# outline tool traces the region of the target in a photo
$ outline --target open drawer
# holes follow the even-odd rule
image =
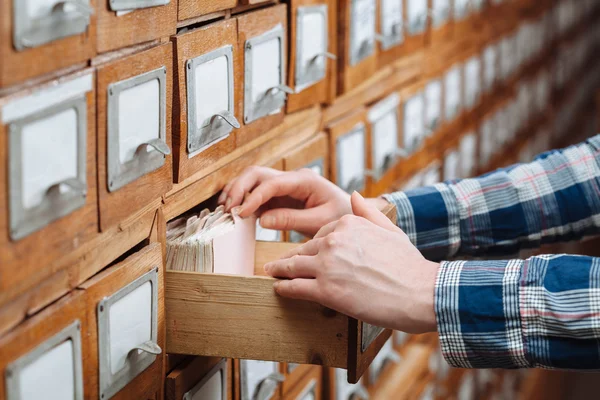
[[[172,271],[166,271],[165,299],[167,326],[167,353],[286,362],[304,364],[313,364],[348,369],[348,382],[357,382],[391,334],[390,330],[379,329],[315,303],[279,297],[273,290],[274,278],[262,276],[264,263],[276,258],[298,244],[288,243],[256,242],[255,276],[240,276]],[[384,211],[391,219],[395,219],[395,207],[390,206]]]

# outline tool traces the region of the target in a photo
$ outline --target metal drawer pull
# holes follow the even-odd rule
[[[162,140],[157,138],[145,143],[140,144],[136,150],[136,156],[138,156],[144,152],[147,146],[151,147],[160,153],[166,156],[171,154],[171,150],[166,143]]]
[[[328,52],[324,52],[317,54],[312,58],[309,60],[309,64],[311,64],[315,62],[322,57],[327,58],[333,60],[337,60],[337,56],[335,54]]]
[[[225,121],[227,123],[234,128],[239,129],[241,125],[240,124],[239,122],[231,112],[227,110],[223,110],[213,115],[210,119],[209,125],[212,125],[216,120],[221,119]]]
[[[94,9],[87,5],[77,1],[73,0],[64,0],[59,2],[53,7],[52,12],[60,12],[64,14],[70,13],[66,10],[66,6],[74,6],[79,13],[86,16],[90,16],[94,13]]]
[[[152,340],[149,340],[133,348],[131,351],[132,352],[135,350],[140,350],[144,352],[156,355],[158,355],[162,353],[162,349],[161,348],[158,344],[153,342]]]
[[[284,92],[288,94],[293,94],[295,93],[293,89],[292,89],[288,86],[282,84],[277,86],[267,89],[265,93],[265,97],[269,96],[273,96],[279,92]]]
[[[71,178],[57,183],[49,187],[46,192],[46,196],[52,200],[57,199],[61,196],[60,189],[61,186],[67,186],[73,190],[79,192],[85,196],[86,191],[86,187],[82,182],[75,178]]]
[[[284,376],[280,373],[272,373],[261,381],[254,397],[253,396],[253,400],[268,400],[273,394],[278,384],[284,381]]]
[[[354,400],[358,399],[363,400],[369,400],[369,394],[365,388],[364,386],[360,385],[356,387],[356,389],[350,394],[349,399],[350,400]]]

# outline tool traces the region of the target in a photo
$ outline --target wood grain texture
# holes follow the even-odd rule
[[[283,363],[282,366],[282,372],[284,373],[285,379],[282,383],[282,397],[284,398],[295,399],[299,389],[304,387],[309,382],[317,377],[322,381],[323,367],[312,365],[302,364],[295,367],[292,372],[288,372],[288,364]],[[320,398],[322,390],[322,384],[317,391]]]
[[[352,0],[340,0],[338,3],[339,10],[338,15],[338,34],[337,38],[338,50],[338,73],[337,92],[339,96],[357,87],[371,76],[377,72],[377,66],[378,48],[376,45],[372,54],[353,66],[350,63],[350,59],[351,13],[351,8]]]
[[[181,21],[229,9],[234,8],[237,4],[237,0],[207,0],[203,1],[189,0],[178,0],[178,20]]]
[[[168,43],[104,65],[98,68],[98,89],[97,93],[98,115],[98,180],[100,225],[101,231],[105,231],[161,197],[172,188],[172,155],[167,156],[162,167],[148,173],[113,192],[109,192],[107,180],[108,174],[108,126],[107,122],[108,92],[109,85],[165,66],[167,72],[166,83],[166,143],[172,149],[171,138],[171,125],[173,82],[173,70],[172,45]]]
[[[96,8],[97,18],[97,52],[102,53],[172,35],[176,34],[178,0],[170,0],[169,4],[163,6],[159,6],[135,10],[127,14],[118,17],[115,12],[110,10],[109,0],[96,0],[98,4]]]
[[[175,80],[174,89],[173,148],[174,176],[175,182],[181,182],[224,157],[235,149],[235,130],[225,139],[213,145],[191,158],[188,157],[187,143],[188,139],[188,111],[186,62],[191,59],[228,45],[232,46],[234,69],[240,65],[238,59],[244,55],[239,50],[237,39],[237,20],[230,19],[203,26],[189,32],[180,34],[172,38],[175,48]],[[234,96],[239,95],[244,82],[238,78],[242,76],[238,70],[234,75]],[[243,120],[240,104],[235,97],[234,102],[234,114],[238,121]],[[195,178],[202,178],[197,174]]]
[[[98,334],[97,305],[102,299],[115,293],[136,279],[153,269],[158,268],[158,328],[157,343],[163,351],[150,366],[136,377],[112,398],[117,399],[138,399],[151,396],[163,388],[164,378],[165,330],[165,324],[163,272],[163,257],[160,243],[152,243],[119,263],[103,271],[78,287],[84,291],[89,332],[86,339],[89,350],[89,360],[84,365],[84,389],[89,397],[85,398],[98,398],[99,372],[98,349]]]
[[[0,192],[0,304],[4,304],[6,297],[13,298],[23,293],[25,288],[40,282],[55,271],[53,264],[65,255],[77,250],[82,246],[97,236],[98,226],[97,211],[96,172],[96,146],[95,91],[93,90],[86,94],[87,108],[87,157],[86,161],[87,175],[87,194],[85,204],[68,215],[52,222],[45,227],[17,241],[12,241],[9,235],[9,186],[8,177],[9,153],[9,134],[7,125],[0,125],[0,178],[3,188]],[[0,99],[0,104],[5,104],[10,101],[38,91],[44,88],[56,85],[55,81]],[[92,72],[88,70],[63,78],[58,82],[66,82]],[[65,293],[61,288],[61,295]]]
[[[0,338],[0,374],[4,378],[0,380],[0,400],[7,400],[6,385],[6,366],[32,350],[64,329],[78,319],[81,325],[82,360],[84,364],[89,363],[89,348],[85,338],[88,332],[87,316],[85,310],[85,300],[82,293],[75,291],[28,320],[12,331]],[[84,389],[85,395],[90,394]]]
[[[317,400],[321,400],[322,396],[323,384],[322,367],[316,366],[312,366],[307,370],[305,375],[301,377],[287,393],[283,392],[282,400],[293,400],[304,399],[301,395],[306,395],[307,391],[314,386],[314,396],[309,396],[306,398]]]
[[[329,136],[330,159],[329,162],[329,178],[333,183],[338,184],[337,179],[338,174],[337,167],[337,161],[339,156],[337,153],[337,146],[336,144],[338,139],[351,131],[357,124],[361,123],[365,124],[365,128],[367,124],[366,119],[366,109],[363,107],[358,107],[351,113],[333,122],[327,126],[326,130]],[[365,129],[365,151],[366,151],[366,131]],[[360,193],[364,195],[364,191]]]
[[[29,79],[48,74],[80,63],[84,63],[95,55],[96,39],[96,17],[93,13],[90,18],[90,25],[85,33],[60,39],[41,46],[20,51],[16,51],[13,44],[13,1],[7,0],[0,2],[0,88],[21,83]],[[94,8],[96,1],[102,0],[90,0],[90,5]]]
[[[348,319],[349,328],[348,371],[348,383],[357,383],[368,368],[383,346],[391,336],[393,330],[387,329],[378,335],[364,352],[362,350],[362,326],[363,322],[352,319]]]
[[[244,74],[245,64],[244,50],[246,41],[251,38],[258,36],[274,28],[280,23],[284,31],[283,47],[284,55],[284,65],[282,66],[285,71],[288,58],[287,53],[287,4],[280,4],[274,6],[248,12],[240,15],[236,17],[238,24],[238,43],[241,57],[238,57],[238,66],[234,68],[235,73],[234,80],[241,82],[245,82]],[[243,86],[239,87],[240,92],[236,94],[236,99],[239,103],[238,107],[242,116],[240,129],[236,130],[236,147],[242,146],[256,139],[263,134],[283,123],[285,106],[283,107],[281,112],[258,119],[248,124],[244,123],[244,93]]]
[[[236,150],[204,170],[199,172],[203,178],[195,180],[195,175],[182,183],[174,186],[173,191],[167,194],[164,210],[166,218],[170,220],[204,201],[220,191],[229,181],[237,176],[246,168],[253,165],[264,165],[272,163],[298,144],[314,135],[318,130],[320,122],[320,111],[317,107],[287,116],[283,124],[265,134],[256,141]]]
[[[337,54],[337,18],[335,18],[335,10],[333,6],[334,0],[290,0],[289,16],[290,33],[289,48],[290,50],[288,68],[288,86],[295,90],[296,71],[297,33],[297,16],[298,8],[302,7],[320,5],[327,5],[328,15],[328,47],[327,51],[333,54]],[[326,65],[326,73],[323,79],[298,93],[289,95],[286,104],[286,112],[291,113],[311,106],[317,104],[325,104],[329,102],[330,96],[329,92],[331,84],[331,80],[336,81],[335,70],[330,68],[330,64],[338,62],[334,60],[325,59]]]
[[[305,167],[309,164],[320,159],[323,159],[323,173],[325,178],[329,179],[329,157],[330,153],[329,140],[327,134],[321,132],[300,145],[295,149],[284,155],[283,160],[285,171],[294,171]]]

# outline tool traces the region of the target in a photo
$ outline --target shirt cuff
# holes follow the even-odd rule
[[[508,261],[464,261],[442,262],[437,274],[435,293],[435,310],[439,335],[441,352],[448,363],[453,367],[468,368],[518,368],[530,366],[525,356],[526,351],[519,309],[519,283],[523,260],[510,260]]]

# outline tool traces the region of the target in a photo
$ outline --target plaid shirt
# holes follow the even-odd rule
[[[600,258],[570,255],[540,255],[525,260],[455,261],[442,261],[437,277],[435,295],[435,309],[442,353],[451,366],[470,368],[509,368],[538,367],[568,369],[600,369]],[[579,145],[542,154],[533,163],[516,165],[475,178],[449,182],[383,196],[397,206],[398,224],[427,258],[434,260],[455,259],[462,256],[509,257],[522,249],[538,247],[543,244],[577,239],[600,232],[600,134]]]

